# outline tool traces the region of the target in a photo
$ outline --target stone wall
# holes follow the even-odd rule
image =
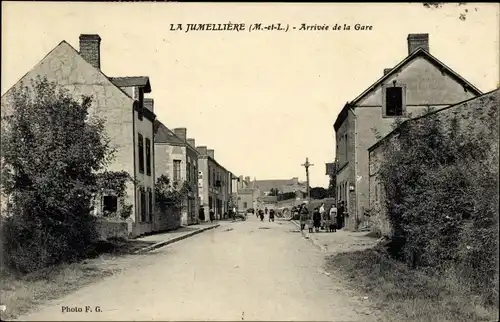
[[[96,228],[98,235],[98,240],[106,240],[110,238],[128,238],[128,225],[126,221],[117,219],[110,219],[98,218],[96,222]]]
[[[180,210],[175,209],[171,208],[167,208],[164,212],[160,209],[156,209],[159,215],[159,231],[164,231],[176,229],[180,227],[181,225],[181,214]]]

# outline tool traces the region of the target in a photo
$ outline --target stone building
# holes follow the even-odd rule
[[[128,184],[125,197],[119,199],[111,192],[107,192],[100,197],[96,205],[96,214],[105,212],[118,213],[127,205],[132,205],[132,210],[128,220],[128,231],[130,236],[136,236],[154,231],[154,178],[155,172],[153,143],[153,124],[156,117],[152,107],[145,105],[145,94],[152,92],[149,77],[109,77],[101,70],[101,38],[95,34],[82,34],[79,38],[80,52],[65,41],[61,42],[17,82],[13,87],[30,86],[30,81],[39,76],[45,78],[72,93],[75,99],[80,100],[82,95],[92,96],[93,100],[89,113],[104,120],[106,133],[109,137],[112,145],[116,148],[115,158],[109,166],[107,170],[116,171],[127,171],[136,182]],[[9,98],[12,92],[12,88],[2,96],[1,103],[2,115],[9,112]]]
[[[198,192],[200,200],[200,206],[203,206],[205,211],[205,220],[209,221],[209,209],[213,209],[217,219],[222,219],[224,214],[229,212],[232,187],[231,172],[226,169],[215,160],[214,151],[213,149],[209,149],[205,146],[197,146],[197,150],[199,154],[198,161]]]
[[[431,54],[429,50],[429,34],[410,34],[407,39],[408,45],[408,56],[391,68],[386,68],[380,78],[353,100],[345,104],[334,124],[336,143],[336,157],[338,164],[336,177],[337,195],[339,200],[346,202],[347,207],[346,229],[355,230],[366,220],[364,215],[369,206],[369,185],[368,148],[376,142],[378,135],[382,137],[388,134],[395,119],[409,119],[424,111],[429,107],[442,108],[481,95],[481,91],[475,87]]]
[[[161,220],[166,226],[161,229],[172,229],[181,226],[189,225],[198,223],[197,215],[199,206],[198,201],[198,152],[195,146],[195,139],[187,138],[187,128],[182,128],[168,129],[164,124],[156,119],[155,126],[154,148],[155,152],[156,180],[160,175],[165,175],[179,188],[186,184],[190,187],[190,191],[181,210],[180,217],[178,222],[167,221]],[[173,214],[161,214],[165,217]]]
[[[489,115],[493,109],[498,110],[500,103],[500,88],[483,95],[432,112],[426,115],[408,120],[401,124],[400,127],[392,131],[369,148],[369,203],[371,211],[372,230],[386,236],[390,236],[392,231],[385,209],[384,187],[377,179],[378,168],[385,158],[384,150],[387,145],[398,141],[400,133],[400,129],[404,128],[407,124],[421,121],[431,114],[437,115],[442,124],[447,125],[452,118],[457,119],[459,128],[466,129],[469,125],[469,129],[480,128],[485,127],[483,115]],[[498,144],[498,137],[491,137],[490,139]]]
[[[301,192],[305,192],[307,189],[307,183],[303,182],[300,182],[298,177],[295,177],[291,179],[260,180],[254,180],[251,184],[252,187],[260,190],[262,196],[267,196],[271,191],[271,189],[277,189],[280,193]]]

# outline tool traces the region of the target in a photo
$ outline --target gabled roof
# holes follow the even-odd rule
[[[151,87],[149,79],[149,77],[145,76],[132,76],[128,77],[109,77],[110,81],[114,84],[119,87],[131,87],[136,86],[143,87],[145,93],[151,93]]]
[[[390,77],[397,72],[415,58],[420,57],[425,57],[432,63],[451,76],[457,81],[466,87],[477,95],[481,95],[482,93],[480,90],[470,83],[464,78],[458,74],[449,67],[428,52],[422,48],[419,48],[407,57],[379,79],[352,101],[350,103],[351,105],[355,105],[371,91],[379,85],[385,80]]]
[[[164,124],[157,120],[155,120],[154,127],[154,143],[159,143],[177,145],[181,145],[183,146],[187,144],[173,132],[164,125]]]
[[[476,95],[482,95],[483,93],[477,88],[449,67],[428,52],[422,48],[419,48],[404,59],[388,72],[375,82],[352,101],[347,103],[339,114],[334,124],[335,131],[339,128],[344,119],[346,118],[348,109],[353,107],[368,94],[386,80],[398,72],[405,66],[416,58],[419,57],[423,57],[435,65],[444,72],[448,74],[465,87]]]

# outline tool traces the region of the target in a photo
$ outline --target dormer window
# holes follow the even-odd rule
[[[384,85],[382,93],[383,97],[383,117],[398,117],[406,115],[406,86],[398,83],[395,81],[387,85]]]

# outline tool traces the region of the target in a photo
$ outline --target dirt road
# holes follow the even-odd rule
[[[374,320],[373,313],[363,299],[343,287],[339,280],[327,275],[323,269],[325,254],[303,239],[295,226],[289,222],[261,222],[251,215],[246,222],[223,225],[218,228],[154,251],[143,257],[135,257],[137,265],[103,281],[86,287],[50,304],[41,310],[26,316],[21,316],[18,320],[66,320],[109,320],[226,320],[359,321]]]

